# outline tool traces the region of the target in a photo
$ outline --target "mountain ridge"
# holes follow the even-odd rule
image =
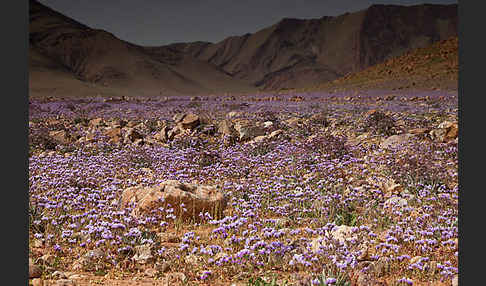
[[[457,35],[457,4],[442,5],[438,4],[425,4],[410,6],[376,4],[357,12],[311,19],[284,18],[275,24],[252,33],[228,37],[217,43],[200,41],[147,47],[136,45],[120,39],[107,31],[91,28],[59,13],[36,1],[30,0],[30,49],[65,67],[78,80],[94,86],[137,90],[137,94],[157,95],[176,93],[186,94],[226,92],[253,92],[259,90],[272,90],[301,88],[335,80],[347,74],[354,73],[416,48],[423,47]],[[40,72],[38,68],[31,67],[34,73]],[[31,79],[33,86],[39,82]]]

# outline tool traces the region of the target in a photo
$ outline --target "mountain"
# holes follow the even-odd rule
[[[29,76],[32,95],[40,94],[46,91],[65,94],[79,92],[78,87],[85,93],[95,92],[102,93],[117,93],[121,92],[133,95],[153,95],[183,93],[205,93],[219,91],[234,91],[255,90],[251,86],[237,79],[233,78],[213,65],[183,53],[169,49],[159,49],[152,53],[150,48],[138,46],[119,39],[112,34],[102,30],[93,29],[85,25],[75,21],[47,7],[36,1],[30,1],[29,14],[30,21],[29,30],[30,49],[29,54]]]
[[[382,5],[372,5],[367,9],[334,17],[325,16],[321,18],[307,20],[286,18],[271,26],[254,33],[229,37],[217,43],[204,42],[178,43],[157,47],[144,47],[124,41],[106,31],[91,28],[59,13],[34,0],[30,0],[29,53],[29,82],[31,95],[45,95],[80,96],[98,94],[111,96],[115,95],[144,96],[229,92],[239,93],[314,86],[318,83],[328,82],[377,64],[415,49],[452,37],[457,37],[457,5],[434,5],[428,4],[412,6]]]
[[[435,43],[427,47],[411,50],[400,56],[394,57],[358,72],[350,74],[332,81],[306,88],[301,91],[332,90],[386,89],[418,89],[422,90],[433,89],[458,90],[458,37],[452,37]]]
[[[412,6],[382,5],[372,5],[367,9],[353,13],[348,13],[335,17],[326,16],[319,19],[302,20],[286,18],[272,26],[251,34],[229,37],[215,44],[202,42],[190,43],[180,43],[167,46],[213,64],[217,66],[235,78],[241,79],[263,89],[273,89],[303,87],[320,82],[333,80],[346,74],[358,71],[415,48],[424,47],[438,41],[457,35],[457,4],[447,5],[424,4]]]

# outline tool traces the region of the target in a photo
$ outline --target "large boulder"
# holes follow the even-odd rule
[[[135,205],[131,215],[137,216],[144,214],[148,214],[160,207],[166,208],[169,203],[173,210],[173,214],[184,220],[191,219],[199,220],[199,213],[209,212],[214,217],[221,217],[222,213],[226,206],[228,199],[223,193],[214,186],[183,183],[176,180],[168,180],[156,185],[147,187],[145,186],[136,186],[125,189],[122,195],[120,203],[120,208],[125,208],[134,203]]]

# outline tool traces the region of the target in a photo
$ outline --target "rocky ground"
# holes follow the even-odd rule
[[[457,92],[434,91],[413,93],[380,91],[364,93],[333,93],[269,94],[237,97],[105,98],[67,99],[57,98],[29,99],[29,284],[36,285],[417,285],[457,285],[458,265],[458,156]]]

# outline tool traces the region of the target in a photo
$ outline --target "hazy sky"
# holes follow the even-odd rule
[[[140,45],[154,46],[180,42],[202,41],[217,42],[229,36],[255,32],[261,29],[272,25],[285,17],[306,19],[340,15],[346,12],[352,12],[364,9],[373,4],[413,5],[426,3],[439,4],[459,3],[457,1],[439,0],[420,1],[408,0],[386,1],[360,0],[213,0],[69,0],[38,0],[43,4],[61,13],[93,28],[105,30],[112,33],[121,39]]]

